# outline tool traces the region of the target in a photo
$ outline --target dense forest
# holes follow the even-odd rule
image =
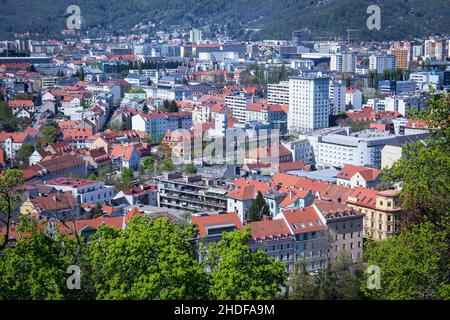
[[[188,29],[194,27],[202,28],[210,36],[224,31],[234,37],[244,39],[270,38],[289,39],[293,29],[304,28],[308,37],[329,36],[345,37],[347,28],[359,30],[352,35],[356,40],[386,40],[409,39],[447,32],[450,30],[450,2],[438,0],[421,1],[416,0],[262,0],[255,2],[244,0],[225,1],[221,0],[131,0],[127,1],[107,0],[90,1],[80,0],[76,3],[81,8],[82,24],[82,31],[93,30],[107,30],[118,32],[132,29],[135,24],[152,22],[156,25],[155,29],[170,29],[177,26]],[[67,7],[72,4],[71,0],[22,1],[8,0],[0,0],[0,38],[12,38],[15,33],[29,32],[33,34],[38,33],[44,37],[60,35],[61,30],[66,28]],[[381,7],[381,31],[369,31],[366,26],[366,21],[369,16],[366,12],[368,6],[374,4]]]

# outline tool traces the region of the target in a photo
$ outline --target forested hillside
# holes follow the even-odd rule
[[[15,32],[37,32],[47,37],[59,35],[61,30],[66,28],[66,8],[72,4],[77,4],[81,9],[84,31],[96,27],[102,30],[108,29],[115,31],[128,30],[140,22],[146,23],[150,21],[156,23],[156,29],[168,29],[178,26],[189,28],[194,27],[202,27],[207,32],[214,33],[225,30],[239,38],[270,38],[289,39],[293,29],[306,28],[312,32],[311,36],[345,36],[345,29],[350,28],[360,30],[353,35],[360,40],[382,40],[403,39],[426,36],[436,33],[450,33],[450,1],[434,0],[306,0],[260,0],[256,1],[238,0],[131,0],[124,1],[112,0],[39,0],[0,0],[0,38],[13,37]],[[382,29],[378,31],[369,31],[366,27],[367,7],[373,4],[380,5],[382,12]],[[260,29],[260,31],[245,31],[245,29]]]

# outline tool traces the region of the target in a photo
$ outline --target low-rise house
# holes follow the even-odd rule
[[[33,101],[31,100],[10,100],[8,104],[11,109],[13,113],[17,118],[22,117],[26,117],[31,118],[34,113],[36,112],[36,108]]]
[[[93,135],[93,131],[89,128],[76,128],[72,129],[67,129],[63,131],[63,136],[65,141],[71,146],[78,149],[79,148],[90,148],[89,140],[92,136]]]
[[[21,147],[23,143],[34,144],[34,140],[31,135],[24,132],[22,133],[16,133],[0,132],[0,145],[5,151],[6,155],[6,159],[14,159],[17,153]]]
[[[158,192],[157,189],[157,185],[153,184],[149,184],[147,185],[141,185],[128,189],[122,190],[116,194],[113,198],[114,202],[121,202],[122,199],[129,205],[137,205],[139,204],[144,205],[157,206],[157,196]]]
[[[107,152],[102,148],[99,148],[95,149],[87,150],[83,157],[87,164],[87,170],[90,171],[97,171],[103,169],[109,168],[112,164],[111,159]]]
[[[48,195],[39,196],[35,197],[31,197],[20,205],[20,214],[25,215],[30,215],[34,217],[39,221],[42,217],[49,218],[54,218],[65,221],[68,220],[77,220],[80,216],[80,206],[74,197],[71,192],[60,192],[56,193],[52,193]]]
[[[28,183],[37,182],[35,183],[46,181],[60,177],[66,177],[72,175],[82,178],[86,176],[86,164],[84,160],[72,155],[68,155],[64,156],[46,156],[43,160],[38,163],[23,169],[22,170],[24,180],[30,182]]]
[[[109,203],[115,194],[115,190],[114,186],[108,186],[102,181],[95,181],[82,179],[68,178],[64,177],[54,179],[47,182],[45,184],[63,192],[71,192],[78,202],[81,203],[100,204]]]
[[[205,242],[216,242],[221,240],[223,232],[231,232],[235,230],[243,230],[244,228],[236,213],[215,213],[211,214],[205,213],[203,214],[193,215],[191,219],[192,223],[197,226],[201,240]]]
[[[112,163],[114,167],[120,170],[123,168],[131,168],[136,170],[138,167],[140,159],[139,153],[134,145],[126,143],[127,144],[113,144],[111,151],[111,157]]]
[[[374,188],[378,186],[379,182],[379,178],[381,171],[377,169],[367,167],[351,165],[352,164],[346,164],[339,172],[336,177],[338,185],[347,187],[356,188],[360,187],[367,188]]]

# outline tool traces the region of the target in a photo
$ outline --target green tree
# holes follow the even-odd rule
[[[191,163],[185,166],[184,167],[182,171],[183,173],[188,174],[193,174],[197,173],[197,167],[193,164]]]
[[[266,202],[263,195],[259,190],[256,197],[252,202],[252,203],[250,207],[248,216],[250,220],[257,221],[261,220],[263,216],[268,216],[270,215],[270,211],[269,207]]]
[[[23,191],[22,187],[24,183],[22,176],[22,171],[15,169],[8,169],[4,173],[0,173],[0,221],[3,225],[5,229],[2,240],[0,243],[0,251],[8,245],[9,241],[11,223],[13,211],[15,210],[20,203],[20,196]]]
[[[173,165],[172,161],[168,159],[165,159],[161,161],[158,168],[158,171],[163,172],[168,172],[173,171],[175,170],[175,166]]]
[[[441,231],[429,221],[413,226],[410,230],[402,232],[399,236],[380,242],[369,241],[364,247],[364,257],[368,265],[377,265],[380,269],[381,288],[377,290],[369,290],[364,281],[361,289],[368,298],[388,300],[423,299],[450,299],[450,264],[449,255],[450,249],[447,237],[450,230]]]
[[[121,172],[121,176],[124,180],[131,181],[134,179],[134,170],[131,168],[127,168],[123,167]]]
[[[21,162],[22,163],[27,163],[29,159],[29,158],[35,150],[34,146],[31,144],[27,143],[23,143],[16,155],[15,159]]]
[[[67,288],[66,282],[69,275],[66,272],[67,268],[74,263],[74,257],[73,253],[76,252],[76,242],[65,237],[59,234],[54,237],[47,235],[42,229],[38,227],[37,223],[32,221],[27,221],[27,223],[22,222],[18,230],[22,232],[22,236],[14,246],[8,247],[0,253],[0,300],[35,300],[74,299],[79,292]]]
[[[32,120],[30,118],[26,117],[19,117],[16,121],[18,130],[21,131],[23,131],[32,124]]]
[[[430,137],[424,142],[419,142],[405,145],[402,150],[402,158],[389,169],[383,172],[383,180],[389,182],[391,186],[399,184],[401,188],[402,205],[407,213],[403,218],[403,227],[407,228],[412,225],[422,222],[425,217],[439,226],[450,214],[450,199],[449,195],[450,189],[450,150],[450,101],[448,96],[439,95],[432,98],[428,103],[428,109],[412,115],[413,118],[424,120],[431,132]]]
[[[236,231],[229,233],[223,233],[222,240],[215,243],[209,243],[206,248],[205,258],[205,262],[210,272],[210,277],[209,296],[211,299],[238,300],[254,300],[273,299],[287,280],[284,264],[273,257],[268,256],[267,253],[261,250],[251,251],[249,244],[251,235],[247,227],[244,231]]]
[[[85,72],[83,67],[81,67],[79,71],[79,77],[81,81],[85,81]]]
[[[13,114],[11,109],[6,102],[1,99],[0,100],[0,131],[4,131],[11,132],[16,131],[17,127],[17,121]]]
[[[124,123],[119,120],[114,120],[109,123],[108,128],[112,130],[113,131],[120,131],[124,130]]]
[[[100,204],[96,204],[94,208],[91,209],[89,213],[89,217],[90,219],[94,219],[103,215],[103,210],[101,205]]]
[[[155,170],[155,159],[152,157],[148,156],[143,159],[143,164],[145,169],[150,172],[154,172]]]
[[[50,125],[46,125],[41,131],[42,134],[45,142],[47,144],[49,144],[55,141],[57,138],[60,132],[59,131],[55,126]]]
[[[92,241],[90,253],[90,259],[92,263],[92,279],[97,292],[97,299],[201,299],[207,297],[207,275],[203,267],[194,257],[191,240],[197,235],[197,231],[192,225],[182,224],[175,224],[166,218],[159,218],[153,221],[151,216],[145,217],[134,217],[124,231],[101,227],[95,237],[101,241]]]

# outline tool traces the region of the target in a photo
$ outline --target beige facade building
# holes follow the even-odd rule
[[[364,214],[364,218],[363,237],[378,240],[382,240],[399,234],[402,211],[400,204],[400,199],[396,190],[390,190],[378,192],[377,190],[358,188],[350,195],[347,201],[347,205],[355,210]]]

